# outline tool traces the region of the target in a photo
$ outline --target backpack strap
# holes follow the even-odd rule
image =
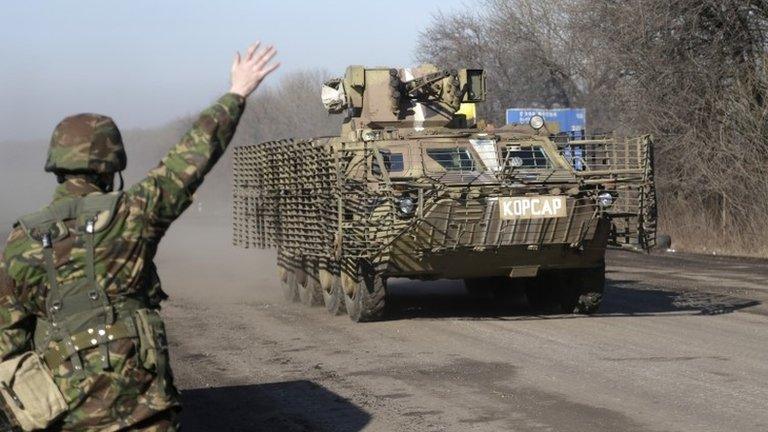
[[[66,219],[58,217],[56,210],[51,207],[47,207],[37,212],[20,218],[17,223],[32,241],[43,243],[43,237],[47,234],[50,243],[57,242],[65,238],[70,234],[68,229],[64,223]]]
[[[76,373],[82,373],[84,368],[80,357],[72,342],[71,334],[66,327],[60,327],[59,323],[55,318],[56,313],[60,310],[62,306],[60,302],[51,302],[51,297],[50,292],[59,292],[59,287],[53,253],[53,242],[49,233],[45,233],[42,238],[43,250],[45,265],[50,285],[49,294],[46,298],[46,312],[55,333],[61,334],[64,342],[63,347],[68,356],[71,360]],[[47,345],[53,335],[49,334],[46,338],[45,345]]]
[[[93,220],[93,233],[97,233],[101,232],[110,226],[124,193],[121,191],[104,194],[92,194],[81,198],[81,204],[77,211],[78,221],[78,226],[86,230],[88,220]]]
[[[98,216],[86,221],[85,231],[84,235],[85,239],[86,261],[86,276],[88,284],[91,288],[88,294],[89,299],[94,302],[99,301],[104,309],[106,325],[110,326],[115,323],[115,316],[114,309],[110,303],[108,296],[104,287],[98,283],[95,272],[95,225]],[[98,344],[100,352],[101,359],[104,369],[108,369],[110,366],[108,345],[105,343]]]
[[[78,225],[82,227],[81,232],[84,239],[86,258],[86,266],[85,270],[88,288],[88,299],[93,302],[92,307],[96,308],[99,304],[104,311],[105,319],[104,326],[112,326],[115,322],[115,310],[109,299],[105,287],[98,283],[95,266],[96,262],[95,255],[96,235],[110,226],[115,215],[116,209],[122,197],[122,192],[106,194],[94,194],[83,197],[78,216]],[[100,354],[103,369],[110,369],[108,342],[97,343]]]
[[[37,212],[20,218],[18,222],[29,238],[41,244],[49,286],[48,293],[45,300],[46,315],[50,324],[43,345],[47,345],[53,337],[59,337],[64,343],[64,348],[71,360],[76,373],[83,374],[83,367],[82,362],[73,345],[66,342],[71,340],[70,333],[67,328],[60,323],[56,316],[63,306],[60,300],[60,285],[58,281],[53,248],[55,242],[60,241],[69,236],[70,234],[65,222],[75,218],[80,205],[80,199],[74,198],[56,202]]]
[[[70,336],[71,345],[64,341],[55,343],[52,348],[47,350],[43,355],[49,367],[54,370],[67,360],[73,358],[71,351],[73,349],[78,353],[83,350],[95,347],[108,347],[108,344],[113,341],[126,338],[138,338],[138,334],[134,320],[132,316],[128,316],[116,321],[114,324],[98,328],[91,328]],[[99,352],[102,357],[102,364],[105,364],[105,360],[101,351]]]
[[[99,285],[96,273],[96,251],[97,235],[111,225],[122,196],[122,192],[106,194],[94,194],[83,197],[71,198],[58,201],[38,212],[20,219],[19,223],[30,238],[42,244],[44,261],[50,288],[46,297],[46,316],[49,325],[37,325],[41,329],[45,328],[46,334],[40,347],[48,347],[53,339],[59,341],[56,345],[57,352],[71,359],[75,372],[82,373],[83,367],[79,352],[83,347],[76,345],[73,335],[81,332],[83,327],[103,328],[115,324],[115,311],[107,295],[105,287]],[[72,234],[82,237],[85,253],[85,280],[78,280],[62,285],[58,282],[58,274],[54,257],[54,244]],[[99,341],[98,345],[104,370],[110,368],[108,342]],[[74,221],[74,232],[70,232],[65,223]]]

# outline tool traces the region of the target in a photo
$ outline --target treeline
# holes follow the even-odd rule
[[[510,107],[587,107],[588,125],[592,131],[615,131],[621,134],[652,133],[656,139],[656,160],[662,229],[674,236],[676,243],[690,250],[768,255],[768,122],[768,32],[768,1],[750,0],[486,0],[463,11],[435,14],[429,27],[422,31],[417,50],[417,59],[449,67],[482,67],[488,71],[489,99],[484,108],[486,117],[503,124],[504,110]]]
[[[444,67],[483,67],[488,73],[489,99],[481,108],[481,114],[498,124],[503,124],[506,107],[586,107],[589,126],[592,131],[615,131],[620,134],[652,133],[656,140],[656,161],[662,230],[672,235],[678,248],[768,256],[768,39],[768,2],[753,0],[484,0],[453,13],[438,13],[422,32],[416,48],[417,59]],[[323,71],[303,71],[284,76],[279,82],[260,90],[250,99],[234,144],[239,145],[281,138],[338,134],[341,117],[327,115],[319,99],[320,86],[328,74]],[[160,129],[125,131],[129,162],[129,181],[143,175],[187,130],[194,118],[182,118]],[[26,193],[4,188],[3,204],[9,212],[18,210],[5,205],[6,198],[31,202],[48,200],[48,183],[42,184],[40,168],[45,146],[23,146],[24,152],[3,163],[3,170],[17,172]],[[206,214],[228,214],[231,191],[231,151],[198,194]]]

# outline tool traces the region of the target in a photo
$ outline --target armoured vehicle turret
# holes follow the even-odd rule
[[[234,166],[234,244],[244,247],[276,248],[278,273],[286,298],[312,305],[324,304],[332,314],[346,313],[355,321],[379,320],[385,312],[388,278],[435,279],[462,279],[470,292],[488,292],[503,302],[515,286],[523,288],[532,307],[545,312],[591,314],[599,308],[605,282],[605,251],[611,245],[646,251],[656,244],[656,216],[651,137],[619,138],[605,136],[574,140],[535,115],[528,124],[492,128],[474,117],[474,107],[485,100],[485,72],[477,69],[445,70],[426,65],[411,69],[348,67],[343,78],[326,81],[321,97],[329,113],[345,115],[339,136],[275,141],[235,148]]]

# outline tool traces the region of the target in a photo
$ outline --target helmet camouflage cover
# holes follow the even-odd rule
[[[113,120],[109,117],[96,114],[78,114],[64,119],[55,127],[51,140],[45,171],[60,174],[107,174],[124,170],[126,166],[126,156],[120,132]]]

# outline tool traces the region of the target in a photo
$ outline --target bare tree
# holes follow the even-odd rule
[[[701,235],[701,231],[713,232],[721,245],[731,241],[733,247],[749,247],[764,240],[767,215],[765,175],[767,142],[765,133],[766,45],[766,5],[763,1],[711,0],[661,2],[656,0],[635,0],[626,2],[598,2],[598,12],[612,25],[597,28],[596,37],[603,39],[625,71],[622,85],[615,94],[628,107],[621,112],[621,122],[652,131],[658,138],[659,148],[657,164],[662,175],[663,205],[677,220],[666,222],[670,228],[690,237]],[[676,222],[686,220],[693,212],[706,215],[705,226],[687,228]],[[629,11],[641,11],[632,19],[625,19]]]
[[[285,138],[306,138],[339,133],[341,117],[329,115],[323,106],[320,97],[321,84],[329,77],[327,72],[319,70],[295,72],[284,77],[278,85],[267,89],[250,100],[237,133],[236,144],[246,144]]]
[[[489,100],[484,109],[486,116],[497,122],[503,121],[504,108],[519,106],[548,107],[584,106],[589,109],[592,124],[599,128],[605,126],[607,114],[612,110],[611,98],[601,96],[604,89],[611,88],[617,75],[613,64],[605,61],[602,46],[592,43],[583,30],[593,25],[595,17],[582,8],[584,2],[580,0],[485,0],[477,12],[460,12],[454,15],[438,14],[434,16],[432,25],[421,33],[417,56],[419,60],[454,67],[478,66],[487,69],[489,76]]]
[[[768,165],[767,112],[768,68],[766,64],[768,41],[768,1],[754,0],[485,0],[479,10],[435,15],[431,25],[421,33],[417,58],[452,67],[481,66],[488,70],[490,94],[487,116],[496,121],[502,120],[504,108],[518,106],[585,106],[592,128],[617,130],[623,133],[653,132],[657,139],[657,164],[660,184],[663,225],[681,239],[700,243],[704,229],[712,240],[710,247],[750,250],[768,240],[765,225],[768,220],[768,188],[764,180]]]

